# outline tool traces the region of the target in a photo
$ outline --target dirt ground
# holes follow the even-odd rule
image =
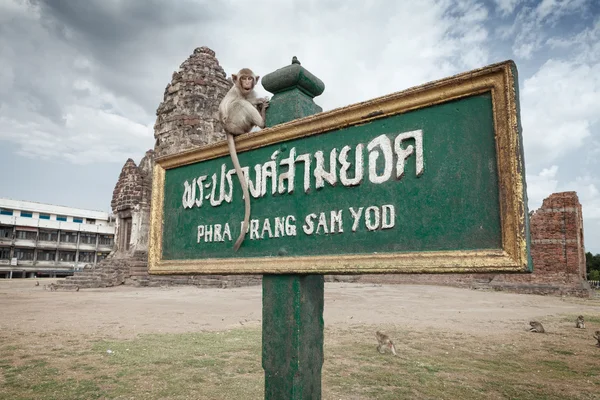
[[[83,289],[78,292],[45,291],[43,285],[54,281],[50,279],[39,279],[40,285],[35,287],[33,279],[0,280],[0,303],[2,307],[0,326],[3,335],[36,333],[57,334],[68,332],[72,335],[83,334],[100,338],[130,338],[142,333],[177,333],[207,330],[223,330],[244,325],[261,326],[261,286],[229,289],[201,289],[194,287],[147,288],[125,286],[103,289]],[[543,322],[548,332],[566,323],[557,317],[570,317],[575,315],[600,316],[600,298],[584,299],[515,294],[434,286],[410,285],[383,285],[340,283],[325,283],[325,327],[343,328],[359,325],[393,326],[400,329],[423,330],[430,328],[447,332],[467,333],[475,336],[502,335],[526,331],[530,320],[535,319]],[[589,333],[598,330],[600,326],[587,326]]]

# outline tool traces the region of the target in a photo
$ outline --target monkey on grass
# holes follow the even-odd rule
[[[244,239],[249,226],[250,210],[250,196],[247,184],[240,166],[235,145],[234,136],[250,132],[254,125],[264,129],[265,123],[265,113],[268,106],[268,98],[257,98],[254,88],[260,78],[259,76],[254,74],[252,70],[247,68],[243,68],[236,74],[232,74],[233,86],[224,97],[219,106],[219,117],[226,133],[229,151],[234,166],[242,189],[245,202],[245,214],[240,235],[234,245],[234,250],[237,251]]]
[[[530,325],[531,327],[529,330],[532,332],[541,333],[545,333],[544,327],[543,326],[540,322],[534,321],[530,321]]]
[[[394,344],[388,335],[385,334],[379,331],[376,331],[375,335],[377,339],[378,343],[377,349],[381,354],[385,354],[386,350],[390,350],[393,355],[397,356],[396,348],[395,348]]]
[[[576,324],[576,328],[586,329],[585,328],[585,324],[584,317],[581,315],[577,317]]]

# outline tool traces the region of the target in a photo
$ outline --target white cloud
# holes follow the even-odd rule
[[[563,16],[577,12],[582,10],[589,2],[588,0],[542,0],[535,9],[537,18],[540,22],[544,20],[553,23]]]
[[[554,161],[573,151],[581,148],[585,141],[591,134],[591,126],[600,120],[599,106],[600,102],[600,64],[589,65],[550,59],[532,77],[525,79],[523,88],[521,92],[524,145],[526,153],[526,161],[535,165],[543,165]]]
[[[529,207],[530,211],[538,209],[541,205],[544,199],[553,193],[557,191],[558,183],[556,177],[558,170],[558,166],[552,165],[550,168],[544,168],[538,175],[527,175],[526,179],[527,181],[527,190]]]
[[[519,0],[494,0],[495,3],[497,8],[503,16],[509,15],[513,13],[517,5],[521,2],[523,1]]]
[[[524,60],[530,60],[543,48],[548,40],[565,29],[565,25],[558,28],[559,21],[566,16],[577,15],[580,19],[588,18],[590,10],[594,10],[593,1],[589,0],[543,0],[538,3],[528,2],[519,10],[511,26],[502,26],[497,29],[502,38],[514,37],[512,49],[516,56]],[[505,14],[514,11],[514,5],[509,1],[505,2],[496,0],[497,8]]]
[[[123,23],[124,2],[97,6],[97,11],[106,21],[100,25],[68,7],[44,4],[15,11],[11,23],[1,28],[0,48],[6,49],[16,69],[0,68],[0,116],[4,125],[0,138],[20,144],[22,153],[35,157],[60,157],[76,163],[123,159],[127,153],[141,153],[152,146],[152,136],[146,129],[154,124],[155,112],[172,71],[197,47],[204,44],[213,48],[228,75],[246,65],[262,75],[288,64],[295,54],[303,64],[326,83],[326,93],[315,101],[326,110],[383,95],[488,64],[486,20],[488,16],[487,8],[476,1],[369,2],[363,7],[350,7],[346,2],[276,2],[257,0],[252,7],[255,15],[278,15],[257,30],[256,18],[247,18],[246,14],[229,12],[237,7],[235,2],[218,3],[209,11],[214,15],[228,15],[227,19],[216,18],[198,28],[195,24],[151,30],[141,25],[134,31],[115,25],[115,29],[128,34],[128,38],[113,38],[109,26]],[[12,40],[13,35],[19,35],[19,49]],[[104,41],[114,40],[114,48]],[[34,10],[30,16],[22,10]]]

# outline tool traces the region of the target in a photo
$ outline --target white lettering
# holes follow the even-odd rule
[[[288,215],[286,218],[286,235],[289,236],[296,236],[296,226],[295,221],[296,223],[296,218],[292,215]]]
[[[416,177],[420,176],[423,172],[424,165],[423,156],[423,141],[422,136],[423,134],[422,129],[399,134],[394,141],[394,148],[397,156],[396,175],[396,179],[401,179],[404,174],[405,161],[414,151],[413,145],[408,145],[404,150],[401,146],[401,143],[408,138],[412,138],[415,140],[416,154]]]
[[[264,220],[263,226],[261,234],[261,239],[263,239],[265,235],[265,231],[266,232],[268,233],[268,237],[271,238],[273,237],[273,234],[271,230],[271,227],[269,219],[268,218]]]
[[[309,235],[313,234],[314,230],[314,221],[317,217],[317,215],[313,213],[311,213],[305,217],[305,223],[302,227],[305,234]]]
[[[304,162],[304,192],[307,193],[310,191],[310,179],[311,159],[310,154],[304,154],[302,155],[301,155],[296,158],[296,162]]]
[[[380,135],[374,139],[367,145],[367,149],[369,152],[369,180],[373,183],[379,184],[387,181],[391,177],[393,166],[393,154],[390,139],[385,135]],[[379,152],[373,151],[376,147],[380,147],[384,160],[384,169],[381,175],[377,175],[377,161],[379,157]]]
[[[322,227],[325,234],[329,233],[328,231],[326,218],[326,214],[323,212],[322,211],[319,215],[319,219],[316,231],[316,234],[319,234],[319,231],[321,227]]]
[[[213,229],[212,225],[206,225],[205,228],[204,238],[205,242],[212,242],[213,238]]]
[[[285,218],[283,217],[276,217],[275,220],[275,228],[274,237],[281,237],[285,236]]]
[[[222,240],[221,231],[222,225],[220,224],[215,224],[214,227],[214,241],[219,242],[224,240]]]
[[[259,227],[259,220],[257,219],[252,219],[250,222],[250,239],[252,240],[259,239],[259,235],[258,231]]]
[[[362,214],[363,208],[364,207],[361,207],[357,210],[359,211],[355,211],[353,207],[350,207],[349,209],[351,214],[353,218],[352,232],[355,232],[358,226],[359,221]]]
[[[280,166],[288,166],[288,170],[286,172],[279,175],[279,180],[278,191],[281,195],[285,192],[285,188],[284,181],[287,181],[287,193],[293,193],[294,189],[295,169],[295,160],[296,150],[294,146],[290,151],[289,157],[284,159],[280,162]]]
[[[280,150],[276,150],[271,156],[271,161],[266,162],[262,167],[262,179],[261,196],[265,195],[267,191],[267,178],[271,178],[271,195],[275,194],[277,190],[277,169],[275,161]]]
[[[381,228],[384,229],[389,229],[394,227],[395,225],[395,209],[394,205],[383,205],[382,208],[382,221]]]
[[[256,183],[252,182],[249,177],[249,167],[243,167],[241,168],[248,188],[251,196],[257,198],[261,196],[262,181],[261,180],[261,173],[262,167],[260,163],[254,166],[256,178]],[[243,199],[243,193],[242,196]]]
[[[331,150],[329,162],[330,165],[329,172],[324,170],[324,158],[322,150],[315,153],[316,165],[314,172],[315,180],[315,185],[316,189],[324,188],[324,181],[327,181],[330,185],[335,186],[337,179],[336,173],[337,159],[337,150],[335,148]]]
[[[343,233],[342,216],[342,210],[338,210],[340,211],[331,211],[331,223],[330,232],[333,233],[337,232],[338,233]],[[336,227],[336,223],[337,225],[337,230]]]
[[[203,187],[204,187],[203,183],[207,178],[206,174],[202,176],[198,177],[196,182],[198,187],[199,193],[198,197],[195,199],[195,203],[196,207],[201,207],[202,205],[204,193],[203,195]]]
[[[379,228],[380,218],[380,211],[378,207],[374,206],[371,206],[366,209],[365,214],[365,224],[368,230],[372,231],[377,229]],[[371,217],[371,213],[373,213],[373,218]]]
[[[230,230],[229,224],[227,223],[225,223],[223,232],[223,236],[222,237],[224,242],[227,236],[229,238],[226,240],[230,241],[232,240]]]
[[[191,193],[191,187],[188,181],[186,181],[188,180],[184,181],[184,192],[182,198],[182,205],[184,209],[187,208],[191,208],[191,198],[192,200]]]
[[[348,171],[351,165],[351,164],[347,159],[347,155],[351,148],[347,145],[342,148],[339,155],[339,160],[342,165],[340,172],[340,182],[345,186],[354,186],[358,185],[362,182],[363,178],[363,144],[359,144],[356,146],[355,153],[354,178],[348,178]]]

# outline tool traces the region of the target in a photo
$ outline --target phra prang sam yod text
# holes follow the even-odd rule
[[[251,197],[258,198],[275,194],[294,193],[296,186],[296,178],[301,179],[302,187],[305,193],[310,192],[311,188],[320,189],[327,183],[332,186],[338,183],[346,187],[358,186],[367,178],[372,184],[382,184],[393,178],[398,181],[404,176],[406,159],[414,154],[416,161],[416,176],[420,176],[424,170],[423,149],[423,133],[421,129],[400,133],[395,136],[383,134],[376,137],[365,145],[361,143],[354,147],[354,159],[350,160],[349,153],[353,148],[347,144],[339,150],[335,148],[331,149],[327,160],[324,152],[319,150],[313,153],[297,154],[296,146],[291,148],[288,155],[277,163],[281,150],[274,150],[269,161],[254,165],[254,180],[250,179],[248,166],[242,168]],[[231,203],[233,196],[233,182],[232,177],[235,173],[235,169],[228,169],[223,162],[219,173],[213,173],[210,177],[203,175],[183,182],[182,206],[185,210],[208,205],[216,208],[224,202]],[[298,178],[296,171],[296,163],[304,163],[303,173]],[[415,144],[405,144],[409,139]],[[376,168],[381,163],[384,168]]]

